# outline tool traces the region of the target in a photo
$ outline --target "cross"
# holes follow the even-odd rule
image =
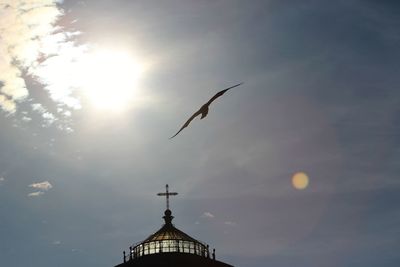
[[[156,195],[161,196],[166,196],[166,205],[168,211],[169,209],[169,196],[179,195],[177,194],[179,193],[173,192],[170,193],[168,190],[168,184],[166,184],[166,192],[164,193],[159,193]]]

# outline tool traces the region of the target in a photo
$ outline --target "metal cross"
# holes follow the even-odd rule
[[[166,184],[166,192],[164,193],[159,193],[156,195],[161,196],[166,196],[166,207],[168,211],[169,209],[169,196],[179,195],[177,194],[179,193],[173,192],[169,192],[168,189],[168,184]]]

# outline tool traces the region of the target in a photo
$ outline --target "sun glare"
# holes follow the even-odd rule
[[[85,58],[82,63],[83,68],[80,75],[81,90],[94,107],[101,109],[105,109],[113,111],[119,111],[125,109],[131,102],[137,92],[137,86],[138,80],[142,71],[139,63],[128,53],[119,51],[105,50],[99,50],[86,54]]]

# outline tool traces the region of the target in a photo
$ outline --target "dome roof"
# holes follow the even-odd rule
[[[171,212],[168,208],[165,212],[163,217],[166,223],[157,231],[141,242],[137,244],[130,248],[129,258],[138,258],[147,255],[153,254],[173,252],[194,254],[205,257],[210,257],[209,246],[191,237],[185,233],[178,229],[173,226],[172,221],[173,217]]]
[[[165,224],[158,231],[151,235],[143,241],[141,243],[154,241],[169,240],[179,240],[186,241],[202,243],[197,240],[191,237],[177,228],[175,228],[171,222],[173,218],[173,216],[171,216],[171,212],[170,210],[166,210],[165,212],[165,216],[163,217],[165,221]]]

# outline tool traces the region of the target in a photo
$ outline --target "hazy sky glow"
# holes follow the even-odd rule
[[[160,228],[165,202],[155,194],[162,191],[167,182],[179,195],[170,199],[175,225],[192,236],[208,243],[217,250],[217,258],[239,267],[308,267],[312,266],[397,267],[400,263],[400,179],[399,121],[400,4],[396,1],[281,1],[54,1],[48,0],[0,1],[0,252],[1,266],[97,266],[110,267],[122,262],[122,251]],[[207,119],[194,121],[174,139],[168,140],[191,115],[217,91],[240,82],[245,82],[213,103]]]

